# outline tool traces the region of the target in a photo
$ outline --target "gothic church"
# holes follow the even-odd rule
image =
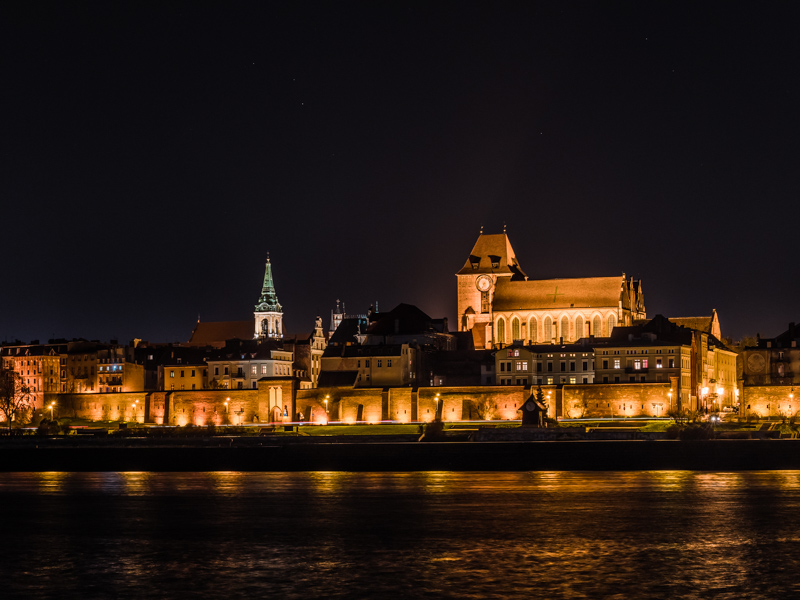
[[[459,331],[472,331],[476,348],[493,348],[517,342],[528,344],[544,344],[573,342],[586,336],[607,337],[615,326],[630,326],[636,320],[646,318],[641,282],[627,277],[624,273],[620,276],[539,280],[530,280],[521,268],[506,234],[485,234],[481,233],[464,265],[457,275]]]

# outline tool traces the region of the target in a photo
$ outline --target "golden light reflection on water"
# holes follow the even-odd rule
[[[0,474],[0,502],[26,512],[13,538],[26,546],[26,552],[7,551],[2,558],[15,569],[32,563],[49,567],[37,573],[36,584],[45,576],[59,582],[104,580],[113,591],[128,589],[130,597],[179,597],[196,590],[203,597],[237,596],[324,597],[334,581],[344,597],[423,597],[496,597],[529,597],[533,588],[548,598],[683,598],[796,597],[796,567],[800,562],[797,508],[800,504],[800,472],[703,473],[683,471],[618,472],[428,473],[256,473],[228,471],[205,473],[62,473]]]
[[[323,494],[333,494],[338,492],[346,476],[345,473],[334,471],[317,471],[308,474],[314,487],[316,492]]]
[[[217,493],[225,495],[234,495],[244,491],[246,484],[246,477],[244,473],[237,471],[215,471],[207,474],[209,481],[213,486],[213,490]]]
[[[149,472],[121,472],[119,475],[123,493],[130,495],[144,495],[149,491],[150,481],[152,474]]]
[[[61,472],[43,472],[38,473],[39,485],[43,493],[58,493],[62,491],[63,487],[69,476],[69,473]]]

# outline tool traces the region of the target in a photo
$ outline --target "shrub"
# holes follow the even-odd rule
[[[704,440],[713,439],[714,435],[713,429],[709,426],[703,425],[701,426],[689,426],[680,431],[680,439],[685,441],[688,440]]]

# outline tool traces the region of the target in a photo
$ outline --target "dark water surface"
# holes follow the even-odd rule
[[[510,598],[800,598],[800,472],[705,473],[676,471],[672,472],[428,473],[0,473],[0,581],[2,598],[322,598]]]

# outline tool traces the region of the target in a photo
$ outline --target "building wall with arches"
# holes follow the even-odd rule
[[[494,334],[494,345],[499,346],[509,345],[517,341],[526,344],[537,344],[558,343],[563,339],[563,343],[571,343],[585,337],[608,337],[615,326],[633,324],[629,315],[620,315],[618,308],[608,308],[598,309],[564,309],[548,311],[539,310],[501,311],[493,313]],[[515,333],[521,337],[514,337]]]

